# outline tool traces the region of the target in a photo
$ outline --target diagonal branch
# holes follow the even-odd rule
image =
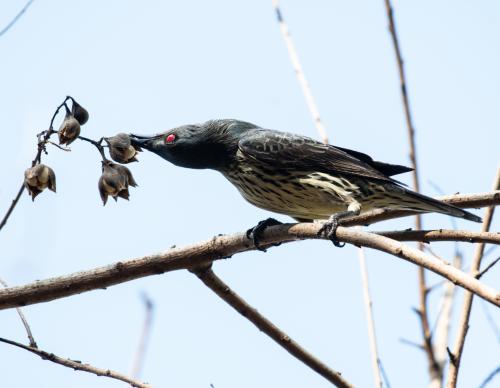
[[[0,37],[6,33],[9,29],[13,27],[13,26],[22,16],[27,10],[33,2],[35,0],[29,0],[25,5],[16,15],[1,31],[0,29]]]
[[[451,361],[449,366],[447,387],[452,388],[456,387],[461,358],[469,324],[470,315],[472,307],[473,294],[467,291],[464,295],[463,304],[458,326],[458,330],[455,343],[450,357]],[[480,273],[480,267],[485,245],[484,243],[477,244],[471,264],[470,272],[471,276],[477,277]],[[494,211],[494,207],[488,207],[485,211],[482,227],[482,232],[487,232],[491,225]],[[494,180],[493,190],[500,190],[500,165]]]
[[[394,231],[371,232],[399,241],[418,241],[428,243],[434,241],[459,241],[472,243],[479,242],[495,244],[500,244],[500,232],[474,232],[462,230],[448,230],[440,229],[438,230],[416,230]]]
[[[0,309],[4,309],[54,300],[92,290],[99,289],[143,277],[181,269],[189,269],[231,256],[237,253],[256,249],[244,233],[231,235],[218,236],[206,241],[180,248],[174,248],[163,252],[125,261],[121,261],[110,265],[55,278],[48,279],[21,286],[0,290]],[[495,305],[500,307],[500,292],[482,283],[473,276],[469,275],[430,255],[383,236],[343,227],[338,227],[337,236],[339,241],[380,250],[430,270],[477,295]],[[260,243],[264,247],[275,243],[281,243],[305,239],[318,239],[318,232],[322,225],[318,223],[303,223],[299,224],[286,224],[266,228]]]
[[[243,316],[254,324],[258,329],[266,334],[296,358],[308,366],[329,381],[338,387],[353,387],[343,378],[340,373],[330,368],[304,349],[286,334],[249,304],[237,294],[212,271],[210,266],[199,267],[192,270],[203,283]]]
[[[37,355],[41,358],[75,370],[88,372],[100,376],[104,376],[125,382],[134,387],[141,388],[152,388],[151,385],[137,381],[122,374],[111,370],[98,368],[88,364],[85,364],[80,361],[62,358],[52,353],[47,352],[40,349],[22,344],[8,339],[0,338],[0,342],[12,345],[21,348]]]

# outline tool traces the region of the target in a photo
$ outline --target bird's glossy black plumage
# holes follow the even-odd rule
[[[264,209],[288,215],[302,221],[328,218],[335,213],[351,215],[375,208],[389,208],[411,210],[418,212],[437,212],[478,222],[480,218],[466,211],[412,191],[391,177],[412,170],[407,167],[375,161],[369,156],[360,152],[321,143],[310,138],[289,133],[263,129],[251,123],[235,120],[213,120],[202,124],[181,126],[151,137],[132,135],[132,143],[155,153],[178,166],[201,169],[208,168],[221,172],[240,192],[249,202]]]

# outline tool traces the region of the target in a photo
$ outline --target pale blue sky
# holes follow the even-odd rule
[[[119,132],[154,133],[174,126],[216,118],[239,118],[264,127],[317,136],[282,40],[270,1],[37,1],[13,28],[0,38],[0,127],[4,137],[0,164],[0,211],[4,214],[35,151],[35,133],[46,128],[54,109],[69,93],[89,110],[91,117],[82,134],[94,138]],[[140,187],[131,190],[131,201],[109,202],[103,209],[97,188],[101,165],[98,153],[88,145],[75,142],[69,155],[52,147],[43,161],[55,169],[58,193],[44,192],[34,203],[25,195],[0,235],[0,276],[12,285],[86,269],[210,238],[214,234],[242,232],[271,214],[248,205],[225,179],[215,172],[179,169],[146,152],[131,168]],[[155,302],[156,314],[143,378],[158,387],[276,387],[328,387],[328,383],[286,353],[202,285],[193,275],[184,271],[149,278],[24,309],[39,345],[46,351],[128,373],[144,316],[139,293],[146,292]],[[429,182],[436,182],[445,193],[489,191],[500,157],[500,3],[496,1],[448,1],[394,1],[395,15],[405,61],[416,130],[422,188],[428,195],[438,195]],[[280,2],[332,143],[362,151],[388,162],[408,164],[408,148],[394,55],[388,31],[383,1],[287,1]],[[297,341],[361,388],[373,385],[357,255],[353,246],[338,250],[325,241],[305,241],[261,252],[245,253],[214,265],[214,269],[226,282]],[[419,342],[421,334],[412,307],[417,305],[417,268],[396,258],[368,250],[367,255],[380,355],[393,387],[423,387],[428,380],[424,353],[401,343],[400,338]],[[122,383],[77,372],[43,361],[24,351],[1,344],[2,382],[6,387],[121,387]],[[499,342],[485,320],[483,301],[475,301],[459,387],[476,387],[499,362]],[[14,310],[0,311],[1,336],[25,342],[25,336]],[[5,25],[26,2],[13,0],[0,4],[0,27]],[[426,228],[450,228],[450,220],[438,214],[423,217]],[[412,217],[373,226],[376,230],[413,227]],[[435,243],[432,248],[450,260],[453,244]],[[499,288],[500,276],[497,268],[484,277],[484,282]],[[431,294],[431,310],[435,318],[440,293]],[[458,227],[478,230],[480,225],[458,220]],[[461,244],[467,263],[472,253],[471,245]],[[496,322],[500,322],[500,312],[487,305]],[[500,222],[495,219],[492,230],[499,230]],[[432,285],[439,278],[429,275]],[[410,184],[410,175],[400,178]]]

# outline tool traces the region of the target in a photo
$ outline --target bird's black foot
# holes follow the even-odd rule
[[[246,234],[247,238],[252,240],[255,247],[259,250],[264,252],[267,250],[260,247],[259,241],[262,236],[262,234],[267,227],[275,225],[280,225],[283,223],[273,218],[268,218],[265,220],[261,221],[254,227],[248,230],[247,230]],[[281,245],[278,243],[272,245],[276,246]]]
[[[336,236],[336,232],[339,225],[339,221],[344,218],[354,216],[359,214],[359,211],[352,211],[348,210],[331,215],[329,219],[324,223],[320,229],[317,234],[319,236],[323,236],[327,238],[337,247],[344,247],[346,243],[340,243]]]
[[[336,236],[336,231],[339,225],[339,218],[334,214],[324,223],[318,232],[318,236],[324,236],[330,240],[336,247],[344,247],[346,243],[340,243]]]

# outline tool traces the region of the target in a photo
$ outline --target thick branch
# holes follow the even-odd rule
[[[68,275],[36,282],[22,286],[0,290],[0,309],[3,309],[48,301],[96,289],[100,289],[142,277],[182,269],[187,269],[210,263],[211,261],[229,257],[236,253],[255,249],[251,241],[243,234],[214,237],[210,240],[180,248],[174,248],[163,252],[125,261],[121,261],[111,265]],[[483,284],[475,278],[427,254],[380,235],[339,227],[337,231],[338,240],[360,246],[364,246],[386,252],[432,271],[459,285],[495,305],[500,307],[500,294],[492,288]],[[322,224],[318,223],[305,223],[301,224],[286,224],[270,227],[263,234],[262,245],[295,240],[318,238],[317,234]]]
[[[205,266],[206,267],[194,269],[193,271],[203,283],[213,291],[221,298],[242,315],[253,323],[256,327],[267,335],[291,354],[329,381],[339,387],[353,387],[343,378],[339,372],[335,371],[330,368],[304,349],[254,308],[250,305],[219,278],[215,274],[209,267]]]
[[[107,369],[101,369],[88,364],[83,364],[82,362],[69,359],[62,358],[51,353],[7,339],[0,338],[0,342],[2,342],[24,349],[37,355],[41,358],[75,370],[83,371],[95,374],[95,375],[108,377],[125,382],[134,387],[141,388],[152,388],[152,386],[148,384],[140,382],[120,373]]]

